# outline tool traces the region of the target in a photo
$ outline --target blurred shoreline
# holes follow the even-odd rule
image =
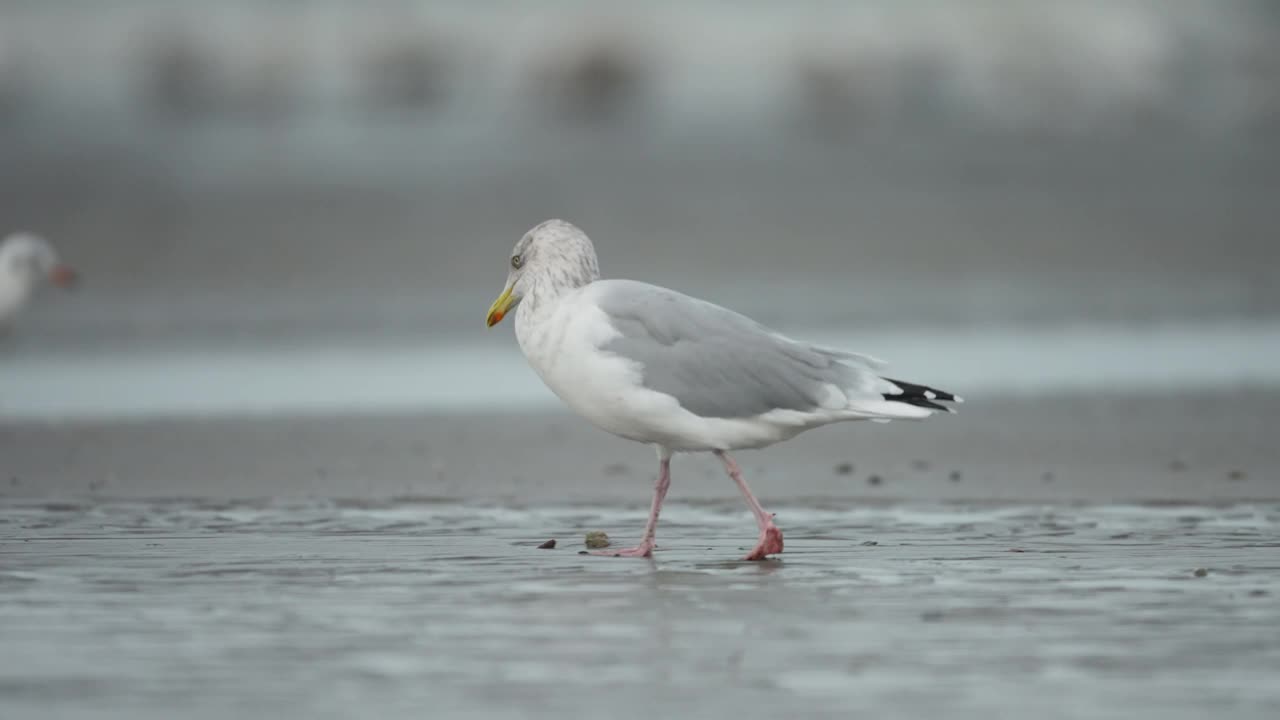
[[[439,412],[534,411],[560,407],[559,400],[539,382],[505,328],[499,333],[468,332],[389,335],[386,330],[360,335],[305,334],[290,338],[263,334],[220,341],[186,339],[169,345],[133,340],[99,344],[91,355],[74,346],[61,352],[23,350],[18,343],[0,364],[0,422],[157,419]],[[1280,354],[1280,322],[1217,322],[1135,326],[1083,324],[1047,327],[911,327],[847,330],[837,327],[781,326],[778,330],[822,345],[864,351],[889,363],[888,375],[923,381],[973,399],[987,401],[1039,395],[1116,393],[1183,395],[1208,392],[1234,392],[1243,387],[1280,390],[1280,370],[1272,360]]]
[[[1153,143],[1145,149],[1074,144],[1055,149],[1006,140],[982,145],[854,146],[822,154],[765,145],[759,157],[743,157],[734,143],[665,149],[551,134],[528,144],[541,158],[523,168],[510,141],[506,173],[454,182],[449,173],[462,163],[432,161],[426,149],[418,171],[435,175],[321,186],[329,174],[316,168],[314,181],[268,179],[243,168],[224,179],[222,189],[200,189],[189,177],[134,175],[123,185],[111,179],[119,163],[77,165],[72,174],[0,182],[18,226],[41,228],[86,275],[78,297],[46,297],[22,328],[23,346],[36,349],[180,343],[285,336],[400,338],[473,333],[504,274],[501,258],[523,231],[548,216],[569,218],[593,235],[606,276],[648,280],[724,304],[769,324],[859,328],[963,326],[1064,326],[1080,322],[1118,325],[1271,319],[1280,315],[1280,288],[1268,271],[1280,263],[1280,245],[1270,237],[1280,224],[1280,159],[1260,146],[1231,153],[1218,146]],[[44,155],[14,166],[55,168]]]

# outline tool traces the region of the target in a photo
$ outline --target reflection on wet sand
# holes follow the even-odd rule
[[[437,712],[464,707],[482,716],[577,714],[651,718],[654,709],[760,718],[775,711],[855,711],[890,706],[902,714],[984,718],[1011,705],[1051,717],[1112,713],[1185,717],[1228,711],[1235,717],[1261,717],[1275,697],[1270,679],[1279,669],[1268,634],[1279,622],[1280,575],[1271,559],[1280,542],[1280,507],[1270,504],[1074,507],[947,505],[783,509],[790,534],[783,558],[763,564],[735,561],[747,515],[736,506],[672,506],[652,561],[580,556],[573,541],[589,529],[637,523],[635,514],[597,508],[528,508],[430,503],[55,503],[8,501],[0,505],[0,609],[8,651],[0,662],[0,706],[19,716],[54,704],[73,715],[106,705],[140,718],[163,717],[180,705],[185,716],[213,717],[236,711],[302,717],[384,714],[417,704]],[[553,551],[535,549],[548,534],[567,541]]]

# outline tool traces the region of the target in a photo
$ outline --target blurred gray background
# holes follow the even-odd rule
[[[1086,386],[1274,380],[1262,351],[1280,348],[1279,244],[1280,4],[1260,0],[691,3],[321,1],[9,0],[0,7],[0,226],[47,234],[87,279],[78,296],[45,297],[8,342],[0,415],[10,417],[298,410],[328,396],[328,407],[465,404],[468,397],[551,399],[523,365],[505,326],[486,334],[480,321],[504,277],[506,252],[527,228],[548,217],[570,218],[594,237],[606,275],[648,279],[730,305],[778,327],[848,344],[970,393]]]

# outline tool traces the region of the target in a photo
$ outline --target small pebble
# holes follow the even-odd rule
[[[958,482],[962,479],[962,475],[961,471],[957,470],[952,470],[948,478],[953,482]]]
[[[1206,577],[1209,571],[1205,568],[1198,568],[1193,571],[1193,575],[1199,578]]]
[[[868,540],[861,543],[862,546],[877,546],[879,541]]]
[[[585,537],[585,545],[589,548],[596,549],[608,547],[610,544],[610,540],[607,534],[602,531],[589,531]]]
[[[540,549],[554,549],[556,546],[556,539],[550,539],[537,546],[539,550]]]
[[[1173,472],[1181,472],[1186,470],[1188,466],[1184,461],[1176,459],[1169,463],[1168,469]]]
[[[932,467],[929,461],[921,459],[917,459],[912,461],[911,465],[913,469],[919,472],[926,472]]]
[[[1042,473],[1041,478],[1042,482],[1052,482],[1054,479],[1054,473],[1051,471],[1046,471]]]
[[[936,622],[944,619],[944,614],[939,611],[928,611],[921,614],[921,620],[927,622]]]
[[[1246,473],[1242,470],[1236,469],[1228,472],[1227,477],[1230,480],[1237,481],[1242,480],[1246,478]]]
[[[838,475],[851,475],[854,471],[854,465],[849,462],[843,462],[835,465],[834,472]]]
[[[883,481],[879,475],[873,474],[867,477],[867,481],[869,485],[877,486],[881,485]]]

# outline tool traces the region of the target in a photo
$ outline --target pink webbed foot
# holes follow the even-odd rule
[[[771,514],[767,513],[750,490],[742,476],[741,469],[724,451],[716,451],[731,479],[735,482],[755,517],[761,533],[758,543],[744,559],[750,561],[758,561],[766,559],[768,555],[781,553],[783,549],[783,539],[781,531],[774,525]]]
[[[743,559],[750,561],[761,561],[767,559],[767,556],[783,552],[783,537],[781,531],[770,522],[761,532],[760,538],[756,546]]]
[[[656,544],[655,539],[655,534],[661,507],[670,485],[670,453],[664,450],[660,456],[660,468],[655,484],[655,490],[650,513],[641,542],[636,547],[621,549],[607,549],[599,550],[589,553],[592,555],[614,557],[632,557],[647,558],[651,557]]]
[[[622,549],[609,549],[597,550],[590,553],[592,555],[614,557],[626,557],[641,558],[652,557],[652,552],[654,548],[654,544],[648,543],[643,543],[635,547]]]

